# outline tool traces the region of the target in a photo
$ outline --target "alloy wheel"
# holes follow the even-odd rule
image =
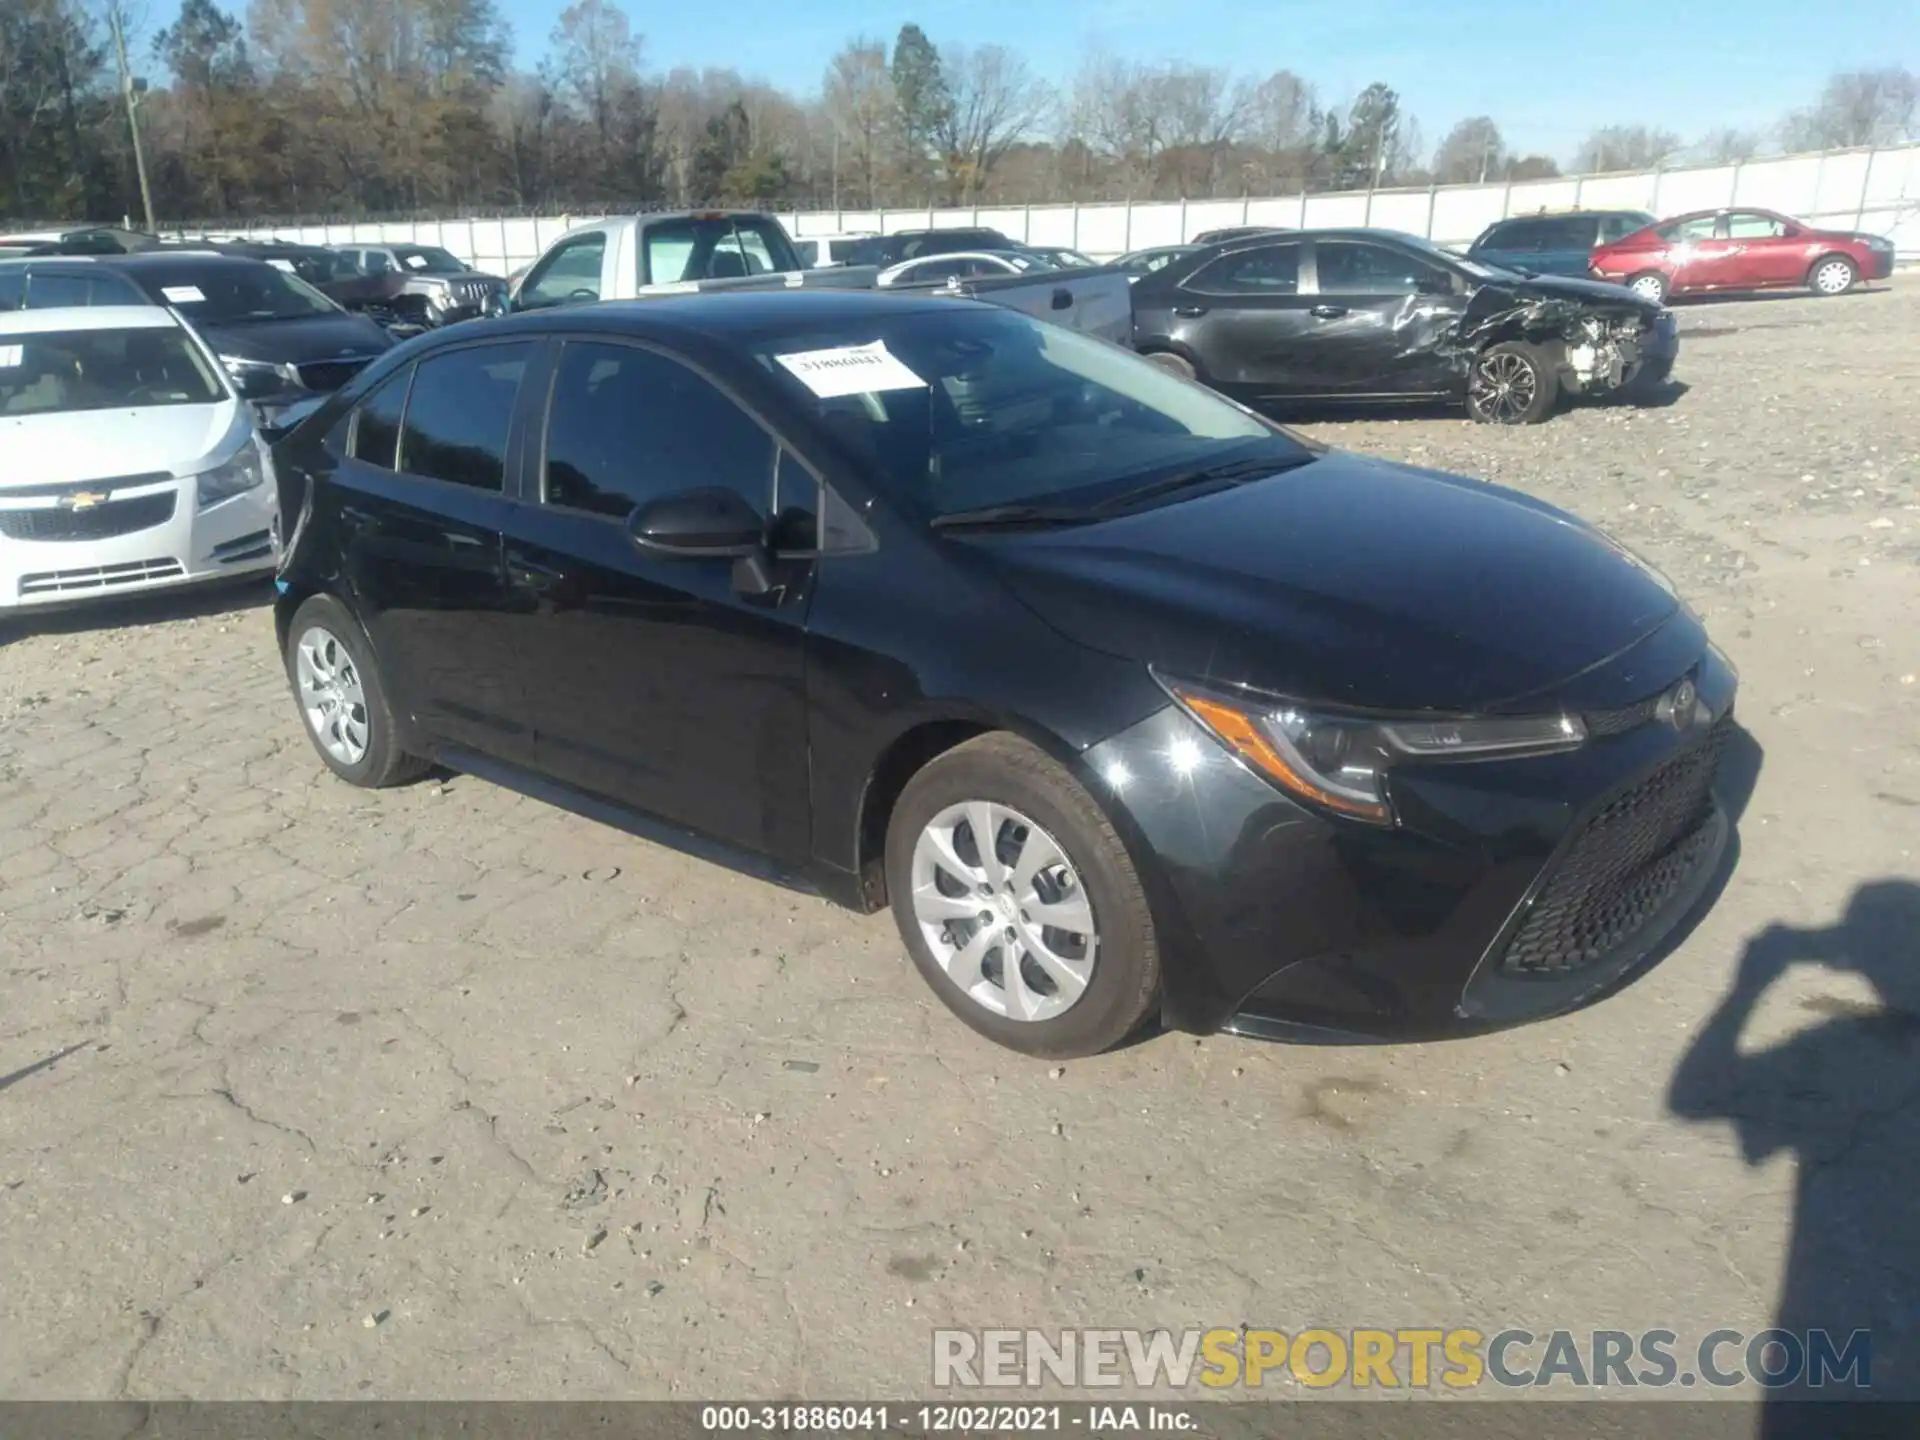
[[[1028,1023],[1050,1020],[1070,1009],[1085,994],[1096,962],[1098,937],[1093,909],[1072,863],[1057,839],[1020,811],[996,802],[973,800],[946,807],[926,824],[914,845],[911,873],[913,916],[935,960],[963,994],[994,1015]]]
[[[1532,405],[1538,392],[1538,377],[1532,365],[1520,355],[1509,352],[1500,352],[1485,356],[1476,363],[1471,382],[1470,397],[1478,414],[1496,423],[1511,424],[1521,419]]]
[[[370,722],[364,687],[350,653],[335,634],[321,626],[312,626],[302,633],[296,648],[296,682],[302,711],[314,736],[325,751],[344,766],[357,765],[366,755],[370,737]]]

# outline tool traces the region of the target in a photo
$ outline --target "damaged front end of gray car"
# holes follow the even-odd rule
[[[1669,378],[1678,350],[1677,324],[1671,312],[1621,292],[1619,297],[1525,296],[1487,286],[1480,290],[1442,346],[1465,376],[1469,415],[1479,423],[1526,424],[1545,421],[1563,396],[1584,398],[1620,394],[1651,397]]]

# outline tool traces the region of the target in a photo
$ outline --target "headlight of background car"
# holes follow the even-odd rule
[[[1393,823],[1385,778],[1395,763],[1533,755],[1572,749],[1585,742],[1586,730],[1579,717],[1567,715],[1443,719],[1358,716],[1292,701],[1218,689],[1156,677],[1186,712],[1257,773],[1291,795],[1353,818],[1381,825]]]
[[[267,463],[258,442],[250,440],[226,463],[203,472],[196,477],[197,504],[201,510],[258,487],[267,477]]]
[[[298,385],[298,377],[292,366],[234,356],[221,355],[219,359],[244,398],[254,398],[275,393],[284,388]]]

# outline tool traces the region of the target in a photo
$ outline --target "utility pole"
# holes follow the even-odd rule
[[[140,94],[144,89],[144,82],[136,81],[129,66],[121,17],[121,7],[117,0],[107,6],[118,61],[123,97],[127,114],[147,231],[156,234],[157,230],[137,115]]]

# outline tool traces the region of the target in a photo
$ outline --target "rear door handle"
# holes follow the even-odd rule
[[[1309,312],[1314,318],[1325,319],[1330,319],[1343,317],[1349,313],[1348,308],[1344,306],[1332,304],[1323,304],[1312,307]]]
[[[534,562],[516,559],[508,561],[508,577],[513,584],[542,593],[550,592],[562,583],[566,577],[561,571]]]
[[[1070,308],[1073,303],[1073,295],[1067,288],[1059,288],[1053,292],[1051,300],[1051,309],[1060,310]]]
[[[1203,316],[1207,313],[1207,307],[1196,305],[1182,305],[1173,307],[1172,312],[1175,316],[1185,318],[1195,318]]]

